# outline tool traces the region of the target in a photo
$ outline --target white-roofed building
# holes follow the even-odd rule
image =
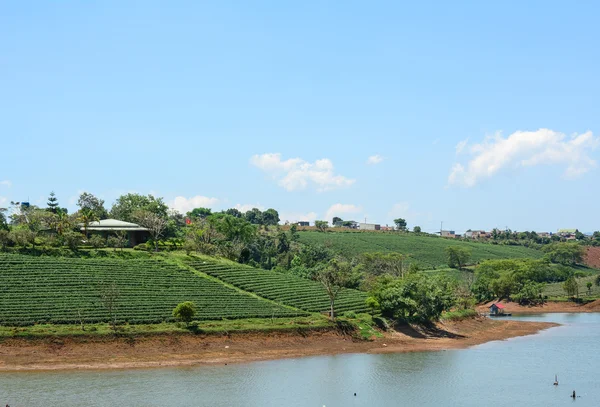
[[[125,232],[127,234],[128,242],[128,246],[132,247],[138,244],[144,243],[149,240],[150,236],[148,229],[133,223],[112,219],[105,219],[95,222],[91,222],[87,228],[88,234],[97,234],[107,239],[109,236],[113,236],[119,233]],[[81,226],[81,231],[85,231],[85,227]]]

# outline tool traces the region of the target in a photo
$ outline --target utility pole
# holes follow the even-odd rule
[[[441,221],[440,232],[440,237],[442,236],[443,226],[443,221]]]

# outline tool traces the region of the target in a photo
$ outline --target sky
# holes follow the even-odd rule
[[[586,232],[600,229],[600,167],[600,87],[597,19],[600,2],[509,1],[497,2],[223,1],[209,2],[108,2],[0,2],[0,208],[15,200],[45,206],[48,194],[54,190],[61,204],[74,212],[78,195],[84,190],[103,198],[109,207],[119,195],[129,192],[160,195],[174,209],[185,212],[195,207],[277,209],[283,221],[341,218],[391,225],[399,216],[431,233],[442,228],[454,230],[504,228],[553,232],[560,228],[577,228]]]

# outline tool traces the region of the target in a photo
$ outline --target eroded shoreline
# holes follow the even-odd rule
[[[38,371],[148,368],[230,364],[312,356],[332,355],[348,353],[397,353],[459,349],[493,341],[534,334],[559,324],[544,322],[531,322],[508,320],[495,320],[479,317],[462,321],[441,323],[434,329],[426,331],[413,329],[409,327],[385,334],[383,338],[378,338],[372,341],[358,341],[337,332],[313,332],[308,335],[289,332],[232,334],[228,335],[167,335],[130,338],[65,338],[25,339],[11,338],[0,341],[0,371]]]

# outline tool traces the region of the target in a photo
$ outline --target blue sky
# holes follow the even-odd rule
[[[79,191],[90,191],[110,203],[124,192],[155,193],[182,211],[194,206],[277,208],[284,220],[321,219],[335,215],[385,224],[400,216],[430,232],[443,227],[457,230],[503,228],[544,231],[575,227],[587,232],[600,229],[599,200],[600,121],[597,20],[600,6],[592,2],[367,2],[176,2],[3,2],[0,6],[0,207],[15,199],[44,204],[51,189],[71,211]]]

